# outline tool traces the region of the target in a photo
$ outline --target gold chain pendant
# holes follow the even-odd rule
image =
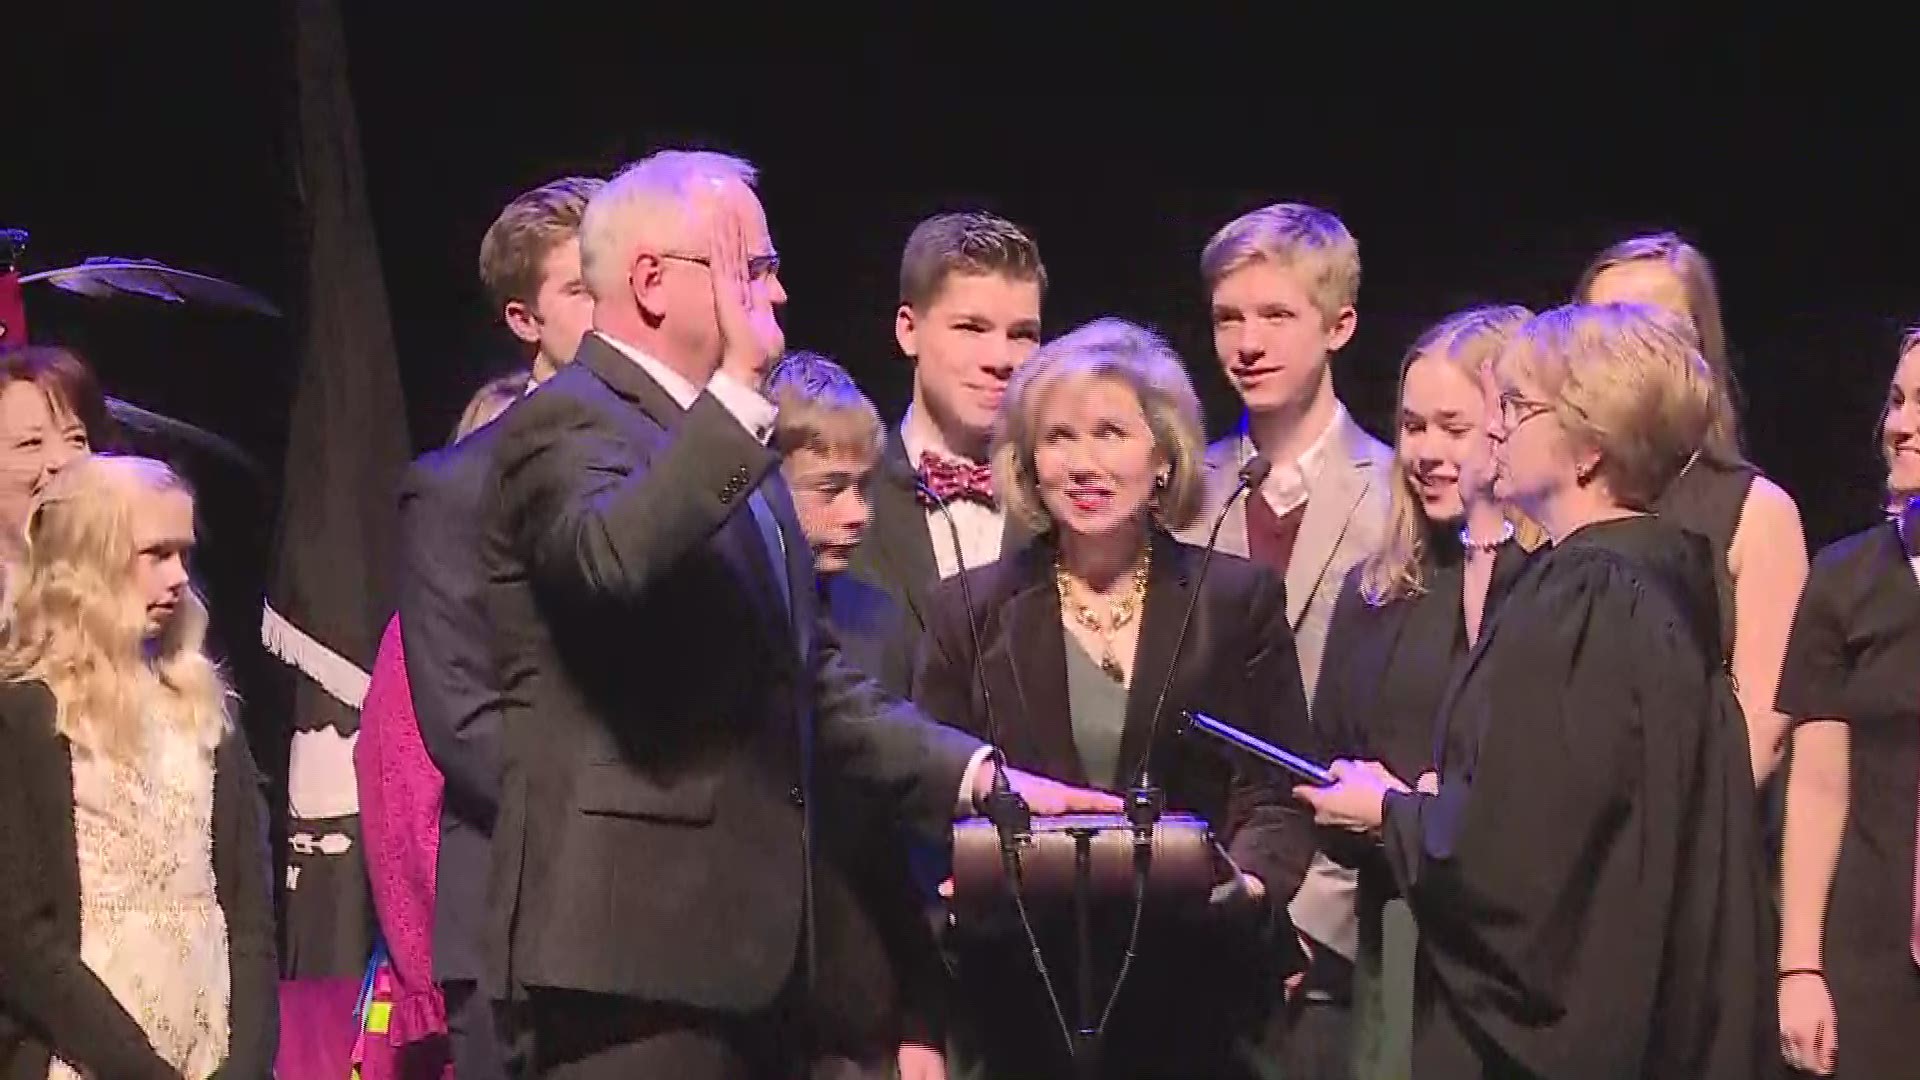
[[[1115,652],[1115,639],[1123,628],[1130,625],[1144,604],[1149,568],[1149,548],[1143,545],[1133,567],[1131,587],[1127,595],[1110,605],[1108,618],[1102,619],[1089,604],[1073,596],[1073,577],[1062,564],[1056,562],[1055,571],[1056,588],[1063,607],[1082,626],[1099,639],[1102,648],[1099,665],[1104,674],[1116,682],[1124,682],[1125,672]]]

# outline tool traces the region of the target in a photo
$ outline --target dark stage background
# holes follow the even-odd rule
[[[664,143],[704,143],[755,159],[790,289],[789,340],[845,359],[890,415],[904,403],[908,375],[890,340],[897,253],[912,222],[937,209],[984,205],[1026,224],[1041,242],[1055,285],[1046,307],[1050,334],[1108,312],[1161,327],[1190,358],[1216,428],[1232,420],[1228,393],[1212,362],[1194,261],[1209,231],[1241,210],[1286,197],[1335,208],[1360,237],[1366,269],[1358,337],[1339,361],[1337,380],[1364,424],[1383,432],[1400,351],[1428,321],[1472,301],[1559,302],[1590,252],[1636,229],[1677,227],[1716,259],[1745,387],[1752,454],[1799,499],[1816,544],[1870,519],[1878,480],[1871,433],[1900,324],[1920,315],[1920,219],[1913,211],[1913,87],[1901,76],[1900,29],[1852,25],[1831,47],[1800,27],[1666,19],[1644,27],[1542,16],[1479,27],[1418,17],[1246,21],[1157,8],[1154,21],[1041,24],[1044,6],[944,8],[923,27],[893,15],[759,25],[744,6],[699,24],[661,24],[639,5],[420,5],[347,2],[352,70],[416,448],[440,442],[473,383],[514,361],[480,299],[473,263],[480,232],[511,195],[566,171],[605,172]],[[211,13],[84,0],[7,14],[8,130],[0,141],[0,223],[34,230],[28,270],[104,253],[143,255],[238,279],[285,301],[298,299],[287,128],[292,78],[283,4],[221,4]],[[264,319],[92,302],[36,289],[28,295],[36,338],[81,344],[120,394],[219,430],[254,450],[277,486],[296,328]]]

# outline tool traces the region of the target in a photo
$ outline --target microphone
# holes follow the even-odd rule
[[[967,610],[967,622],[974,654],[974,682],[981,696],[994,772],[993,784],[984,810],[999,834],[1004,854],[1011,856],[1019,843],[1030,841],[1032,816],[1030,808],[1008,783],[1000,730],[989,687],[982,673],[981,659],[983,652],[977,609],[974,604],[958,526],[947,500],[934,491],[910,465],[897,460],[888,463],[887,477],[900,486],[919,492],[932,502],[946,523],[953,545],[961,595]]]
[[[1139,766],[1135,773],[1137,786],[1128,795],[1128,816],[1138,830],[1149,829],[1157,821],[1164,797],[1152,787],[1149,766],[1158,727],[1177,672],[1177,666],[1194,617],[1205,579],[1215,555],[1218,536],[1233,505],[1241,496],[1261,485],[1273,468],[1270,461],[1255,452],[1239,469],[1237,486],[1229,493],[1213,523],[1171,654],[1167,670],[1150,716],[1148,734],[1142,748]]]

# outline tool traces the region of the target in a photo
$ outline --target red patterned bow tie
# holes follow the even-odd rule
[[[991,470],[987,465],[945,458],[930,452],[922,452],[918,468],[919,475],[929,489],[942,500],[949,502],[959,499],[969,499],[989,507],[996,505]],[[921,503],[931,509],[932,501],[925,492],[919,492]]]

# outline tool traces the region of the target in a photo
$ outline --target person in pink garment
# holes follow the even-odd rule
[[[361,1070],[362,1080],[414,1080],[452,1076],[445,1002],[433,970],[433,930],[440,819],[444,779],[428,754],[415,715],[401,641],[399,616],[392,618],[383,632],[363,706],[354,762],[362,809],[363,842],[377,916],[389,956],[385,968],[391,1006],[384,1035],[371,1031]],[[465,408],[452,442],[492,421],[523,393],[529,375],[523,370],[484,384]]]

